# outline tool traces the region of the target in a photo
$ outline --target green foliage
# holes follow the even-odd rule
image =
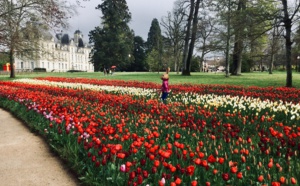
[[[191,63],[191,72],[199,72],[200,70],[199,65],[200,57],[193,57]]]
[[[131,19],[131,15],[128,8],[127,4],[125,0],[104,0],[102,4],[98,5],[96,9],[101,10],[103,15],[102,18],[102,23],[103,27],[97,27],[89,33],[90,43],[94,43],[94,47],[92,50],[92,63],[94,63],[95,71],[103,70],[103,67],[109,68],[111,66],[117,66],[121,70],[125,69],[132,61],[131,55],[133,50],[133,40],[134,34],[129,28],[128,24]]]
[[[241,71],[244,72],[250,72],[251,66],[252,68],[255,64],[253,63],[255,63],[253,59],[254,58],[250,58],[252,57],[246,54],[244,54],[242,58],[242,67]]]
[[[134,60],[132,64],[125,70],[128,71],[148,71],[149,69],[148,65],[146,61],[146,54],[145,47],[146,49],[145,43],[142,37],[138,36],[134,37],[134,49],[133,54]]]
[[[147,56],[147,59],[146,60],[149,67],[149,70],[153,72],[155,71],[159,71],[160,70],[159,67],[159,54],[157,50],[153,49]]]
[[[227,19],[230,14],[230,30],[234,37],[235,47],[233,53],[233,57],[234,65],[229,69],[237,75],[239,70],[244,71],[248,71],[249,67],[243,67],[243,63],[244,59],[240,59],[242,52],[250,53],[252,57],[253,56],[259,56],[264,55],[267,48],[268,40],[266,33],[272,28],[275,17],[277,16],[276,11],[276,4],[268,1],[262,0],[254,1],[235,0],[231,0],[230,8],[231,12],[228,12],[228,1],[218,1],[218,5],[220,18],[222,24],[226,27],[228,23]],[[240,65],[242,69],[237,69]]]
[[[9,63],[9,55],[6,53],[0,53],[0,69],[2,69],[2,66],[6,64],[7,63]]]
[[[298,25],[296,33],[294,38],[295,44],[295,48],[297,48],[297,51],[300,52],[299,49],[300,51],[300,25]]]

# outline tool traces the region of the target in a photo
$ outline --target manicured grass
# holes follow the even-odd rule
[[[249,86],[253,86],[266,87],[270,86],[281,87],[285,86],[286,82],[286,72],[273,72],[273,74],[268,74],[268,72],[260,72],[244,73],[240,76],[231,76],[227,78],[225,77],[224,73],[211,73],[195,72],[191,73],[191,76],[183,76],[171,71],[169,84],[184,84],[188,83],[193,84],[218,84],[239,85],[248,87]],[[112,75],[104,76],[102,72],[88,73],[77,73],[39,73],[17,74],[16,77],[19,78],[23,78],[44,77],[48,76],[63,77],[79,77],[101,79],[113,79],[129,81],[130,80],[152,82],[161,83],[160,77],[164,72],[156,73],[158,72],[117,72]],[[293,72],[293,86],[300,89],[300,73]],[[0,80],[10,80],[9,75],[0,75]]]

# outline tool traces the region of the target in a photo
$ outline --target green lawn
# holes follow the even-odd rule
[[[191,73],[191,76],[183,76],[174,72],[170,72],[170,78],[169,85],[176,84],[190,83],[193,84],[227,84],[232,85],[255,86],[263,87],[272,86],[278,87],[285,86],[286,80],[286,72],[275,72],[271,75],[266,72],[260,72],[244,73],[240,76],[231,76],[227,78],[225,77],[224,73],[209,73],[197,72]],[[143,81],[161,83],[160,77],[164,72],[157,73],[149,72],[117,72],[112,75],[104,76],[102,72],[90,73],[77,73],[52,73],[48,73],[36,73],[20,74],[16,74],[16,78],[24,78],[43,77],[47,76],[70,77],[81,77],[88,78],[105,79],[130,80]],[[300,73],[293,72],[293,86],[299,88],[300,88]],[[9,75],[0,75],[0,80],[10,80]]]

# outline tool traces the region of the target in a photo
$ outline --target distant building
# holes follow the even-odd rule
[[[39,38],[39,51],[37,55],[32,55],[33,57],[22,57],[22,55],[15,55],[15,68],[17,71],[32,70],[35,68],[45,68],[47,72],[65,72],[71,70],[77,70],[90,72],[94,72],[94,68],[93,64],[89,62],[90,60],[89,55],[91,51],[91,47],[84,43],[82,33],[78,30],[76,30],[72,39],[68,34],[59,33],[53,36],[48,32],[43,32]]]
[[[225,60],[222,56],[214,57],[216,56],[209,58],[205,58],[205,60],[203,62],[203,70],[201,71],[206,72],[221,72],[225,71],[225,67],[223,66],[225,61]]]

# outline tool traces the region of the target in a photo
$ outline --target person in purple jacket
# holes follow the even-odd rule
[[[166,73],[162,75],[161,80],[162,80],[161,93],[162,91],[161,96],[161,98],[164,104],[165,103],[166,105],[166,100],[170,91],[169,88],[169,83],[168,85],[169,77],[169,73],[170,69],[169,67],[166,69]]]

